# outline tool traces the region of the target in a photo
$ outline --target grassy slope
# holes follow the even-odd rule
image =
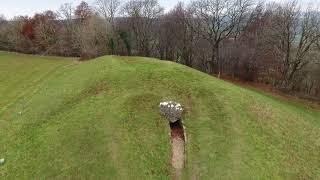
[[[0,167],[0,177],[26,179],[74,178],[99,179],[107,177],[111,179],[170,179],[170,146],[168,125],[158,113],[158,103],[162,100],[172,99],[183,103],[187,111],[184,120],[188,135],[187,150],[187,161],[184,176],[191,178],[196,177],[203,179],[304,179],[320,179],[320,111],[308,109],[302,105],[293,104],[233,85],[188,68],[168,62],[151,60],[146,58],[104,57],[80,64],[68,59],[28,56],[0,52],[0,158],[6,158],[6,164]]]

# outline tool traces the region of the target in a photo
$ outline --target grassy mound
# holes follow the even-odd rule
[[[285,102],[270,96],[235,86],[202,73],[174,63],[145,58],[105,56],[88,62],[78,63],[72,59],[33,56],[0,52],[0,159],[5,157],[6,163],[0,167],[0,176],[9,179],[93,179],[170,179],[171,170],[170,163],[170,153],[169,124],[160,116],[158,105],[161,100],[173,100],[181,102],[185,107],[184,122],[187,132],[187,158],[186,167],[183,173],[186,178],[214,179],[320,179],[320,112],[296,103]]]

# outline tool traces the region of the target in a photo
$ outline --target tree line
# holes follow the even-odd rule
[[[173,9],[166,11],[157,0],[130,0],[125,2],[120,0],[96,0],[95,4],[90,5],[84,1],[76,6],[68,3],[63,4],[57,12],[49,10],[42,13],[37,13],[33,17],[23,16],[18,16],[8,20],[0,15],[0,50],[46,55],[72,56],[79,57],[84,60],[99,56],[110,54],[117,55],[153,57],[177,62],[202,71],[211,74],[267,84],[289,93],[293,93],[312,98],[319,99],[320,95],[320,12],[312,7],[301,9],[296,1],[289,1],[285,3],[259,3],[249,0],[195,0],[187,4],[179,1]]]

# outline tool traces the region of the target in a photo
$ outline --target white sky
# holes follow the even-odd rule
[[[35,13],[38,12],[42,12],[46,10],[58,10],[61,5],[65,3],[70,2],[75,6],[79,4],[82,0],[0,0],[0,15],[2,14],[3,15],[7,18],[11,18],[18,15],[27,15],[31,16]],[[178,0],[159,0],[160,4],[167,10],[171,8],[176,4],[177,4]],[[319,5],[320,4],[320,0],[300,0],[301,4],[306,7],[311,1],[311,3]],[[87,2],[91,5],[93,4],[95,0],[86,0],[86,2]],[[180,0],[182,1],[186,3],[187,3],[192,0]],[[273,0],[279,2],[283,1],[285,0]],[[267,0],[270,1],[272,0]]]

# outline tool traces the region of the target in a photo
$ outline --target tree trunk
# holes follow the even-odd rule
[[[207,62],[209,63],[208,70],[209,72],[207,73],[211,74],[215,72],[214,68],[216,67],[214,65],[216,61],[216,52],[215,48],[212,48],[212,52],[211,61]]]
[[[222,65],[220,57],[220,52],[219,45],[217,42],[215,49],[215,53],[216,61],[218,68],[218,78],[220,78],[222,71]]]

